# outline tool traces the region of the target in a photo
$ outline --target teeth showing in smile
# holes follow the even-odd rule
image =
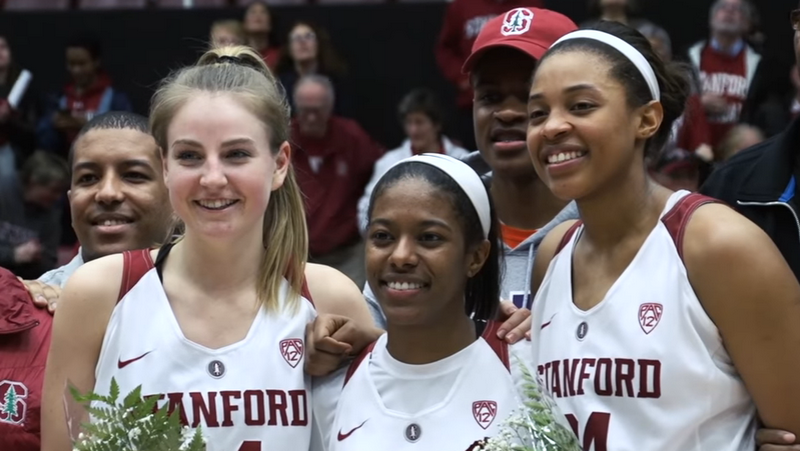
[[[106,219],[99,225],[106,226],[110,226],[123,225],[128,223],[128,221],[120,219]]]
[[[201,200],[197,203],[205,208],[209,209],[218,210],[223,209],[235,203],[235,200]]]
[[[387,284],[390,289],[402,291],[409,290],[414,290],[423,288],[421,284],[402,282],[389,282]]]
[[[551,164],[559,163],[575,159],[586,155],[586,152],[582,151],[577,152],[565,152],[549,155],[547,161],[550,165]]]

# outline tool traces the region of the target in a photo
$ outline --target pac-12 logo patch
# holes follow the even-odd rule
[[[0,423],[6,423],[16,425],[22,425],[26,417],[27,405],[25,400],[28,396],[28,388],[23,383],[7,380],[0,381]]]
[[[640,305],[638,317],[641,328],[647,334],[651,333],[659,323],[663,313],[663,308],[662,304],[656,303],[644,303]]]
[[[285,339],[280,342],[280,348],[281,354],[289,365],[294,369],[302,359],[304,351],[304,345],[301,339],[293,338],[295,339]]]
[[[529,31],[534,15],[532,11],[526,8],[516,8],[506,13],[501,29],[501,33],[506,36],[523,34]]]
[[[483,429],[487,429],[491,425],[497,414],[497,403],[494,401],[488,401],[485,400],[473,402],[472,408],[474,417],[477,422]]]

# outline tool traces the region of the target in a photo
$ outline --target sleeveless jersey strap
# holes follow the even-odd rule
[[[486,327],[482,335],[482,337],[489,345],[507,369],[510,369],[509,355],[508,348],[508,343],[498,338],[497,333],[501,325],[501,323],[497,321],[488,321]]]
[[[682,197],[661,219],[673,239],[682,262],[683,260],[683,242],[686,226],[692,215],[700,206],[711,203],[720,203],[718,200],[698,194],[693,193]]]
[[[358,368],[365,358],[371,353],[375,346],[375,342],[373,342],[362,350],[362,351],[351,363],[346,373],[343,386],[347,384],[347,383],[355,373]]]
[[[127,251],[123,252],[123,275],[119,295],[117,302],[121,301],[124,296],[130,291],[147,272],[154,267],[154,263],[151,258],[150,249],[141,249],[143,250]]]
[[[574,223],[566,232],[559,243],[554,254],[554,256],[558,254],[569,242],[578,229],[583,223],[579,220]]]

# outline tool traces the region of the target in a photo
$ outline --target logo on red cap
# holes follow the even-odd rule
[[[513,35],[518,35],[526,33],[530,29],[534,14],[532,11],[526,8],[516,8],[506,13],[501,29],[501,33],[506,36]]]

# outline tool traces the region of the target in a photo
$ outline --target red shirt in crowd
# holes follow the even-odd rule
[[[276,70],[281,54],[280,48],[276,47],[268,47],[260,50],[259,52],[262,58],[266,64],[272,71]]]
[[[544,0],[454,0],[448,7],[436,49],[436,56],[439,67],[446,79],[458,86],[468,81],[468,75],[462,73],[462,66],[471,52],[474,41],[486,22],[498,15],[503,14],[517,7],[544,7]],[[459,107],[471,107],[472,103],[473,93],[471,89],[459,90],[457,102]]]
[[[734,56],[716,50],[707,44],[701,52],[700,63],[700,79],[703,94],[715,94],[723,96],[727,102],[727,107],[721,114],[708,116],[711,135],[711,143],[713,147],[717,146],[729,130],[738,123],[743,105],[747,97],[748,90],[747,67],[746,58],[747,52],[746,47]]]
[[[47,311],[34,306],[24,285],[8,270],[0,268],[0,450],[29,451],[40,451],[40,429],[41,399],[44,376],[44,370],[51,339],[52,317]]]
[[[702,145],[712,145],[710,128],[699,94],[693,94],[688,99],[684,114],[681,119],[680,127],[678,131],[677,141],[676,146],[690,152],[694,152]]]
[[[300,135],[296,121],[292,122],[293,162],[298,182],[305,198],[309,233],[310,252],[312,256],[322,256],[341,247],[355,243],[359,237],[357,222],[357,204],[372,174],[375,162],[383,155],[384,149],[371,138],[355,121],[333,115],[329,122],[326,135],[319,140]]]

